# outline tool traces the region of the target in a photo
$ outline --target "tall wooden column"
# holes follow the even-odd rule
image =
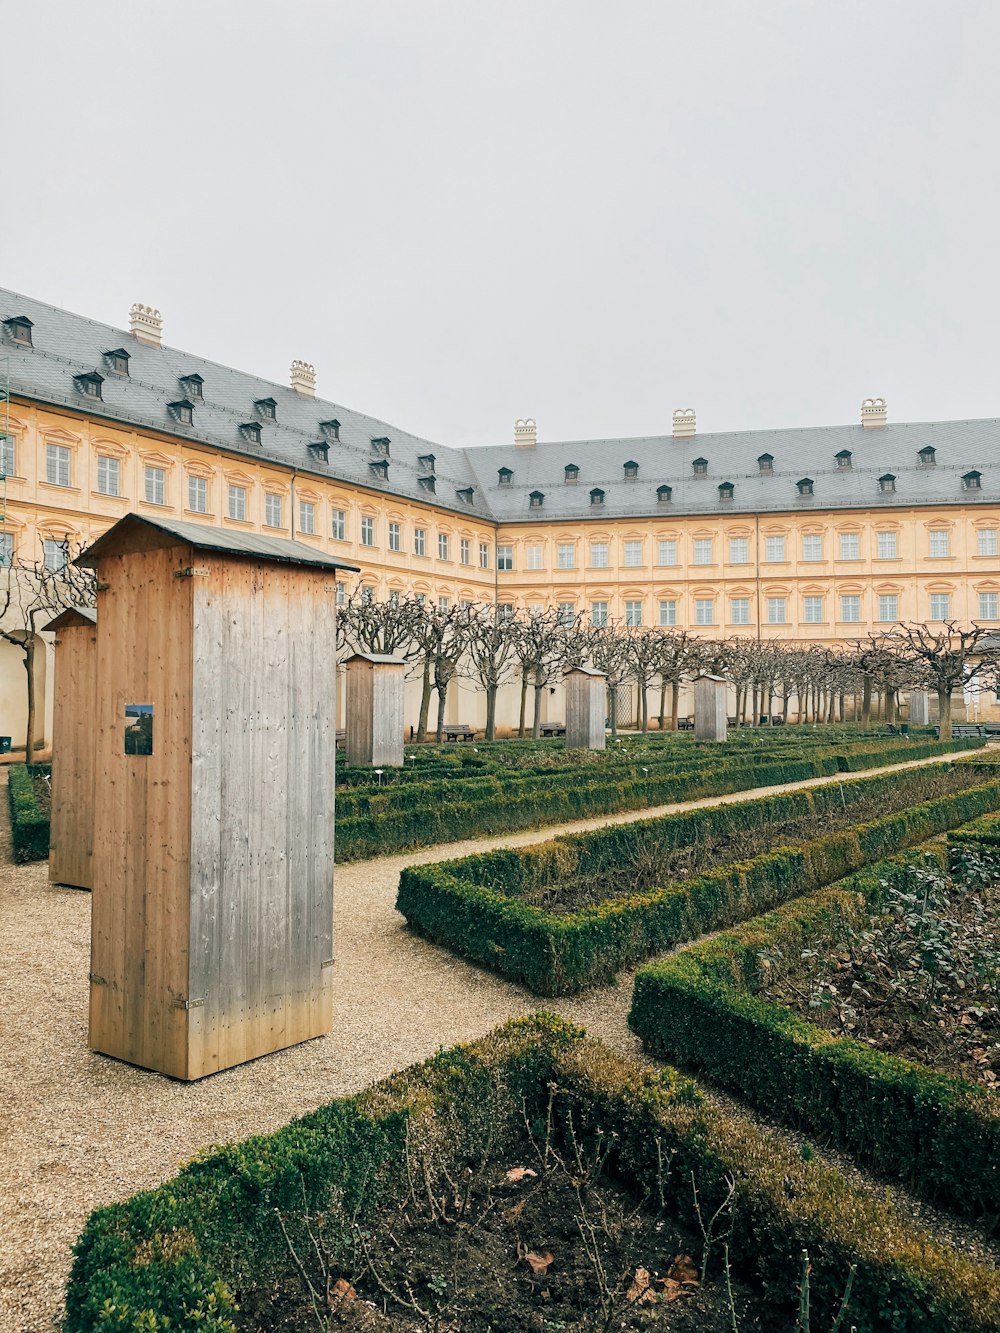
[[[346,756],[348,765],[366,767],[402,767],[404,763],[404,662],[391,656],[355,654],[346,661]]]
[[[605,750],[606,744],[607,688],[605,675],[590,668],[578,667],[567,671],[564,678],[566,694],[566,732],[565,743],[567,749]]]
[[[721,742],[727,740],[727,695],[728,683],[725,679],[708,674],[704,674],[695,679],[694,689],[695,736],[696,740]]]

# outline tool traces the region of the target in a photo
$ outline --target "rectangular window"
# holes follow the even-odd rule
[[[766,536],[765,547],[765,560],[768,562],[783,562],[785,559],[785,539],[784,535]]]
[[[623,545],[623,566],[631,568],[641,567],[643,564],[643,544],[641,540],[626,540]]]
[[[512,544],[498,544],[496,549],[497,569],[501,571],[509,571],[513,569],[513,548]]]
[[[194,512],[201,513],[207,513],[207,479],[202,477],[188,476],[188,509]]]
[[[893,531],[879,531],[877,535],[877,558],[882,559],[896,559],[898,555],[898,534]]]
[[[269,493],[265,495],[265,513],[264,518],[265,526],[279,529],[283,526],[282,519],[282,497],[278,494]]]
[[[713,543],[711,538],[695,539],[693,545],[693,564],[698,565],[707,565],[712,563],[713,557]]]
[[[540,546],[533,545],[526,547],[526,568],[529,570],[541,570],[543,567],[543,548]]]
[[[608,623],[608,601],[596,601],[591,603],[591,622],[596,627],[605,627]]]
[[[898,596],[893,594],[881,594],[878,599],[879,607],[879,614],[878,618],[880,622],[894,623],[898,621]]]
[[[950,594],[944,593],[938,593],[930,595],[930,616],[932,620],[941,621],[948,621],[950,617]]]
[[[14,544],[13,535],[10,533],[0,533],[0,567],[7,568],[12,564]]]
[[[333,509],[331,519],[331,535],[334,540],[342,541],[346,540],[346,511],[339,509]]]
[[[675,566],[677,563],[677,543],[676,539],[662,539],[658,541],[658,551],[657,562],[659,566]]]
[[[558,605],[558,617],[560,625],[565,627],[572,626],[576,619],[576,608],[574,603],[570,602],[560,602]]]
[[[659,621],[660,625],[666,627],[677,625],[677,601],[674,599],[664,599],[659,601]]]
[[[767,623],[772,624],[786,624],[786,599],[783,597],[769,597],[767,600]]]
[[[747,537],[733,537],[729,539],[729,562],[735,564],[744,564],[749,562],[749,541]],[[733,622],[736,623],[745,623],[743,622]]]
[[[978,595],[979,619],[1000,619],[1000,595],[996,592],[980,592]]]
[[[46,448],[46,479],[49,484],[69,487],[71,484],[71,451],[67,448],[49,443]]]
[[[401,594],[399,590],[394,589],[389,592],[389,605],[395,608],[399,607],[401,602]]]
[[[360,542],[362,546],[373,547],[375,544],[375,521],[373,517],[365,515],[361,517],[360,532]]]
[[[807,624],[818,624],[823,623],[824,609],[824,598],[820,596],[806,596],[803,600],[803,621]]]
[[[823,559],[822,546],[822,536],[819,534],[805,534],[802,538],[802,557],[803,561],[819,561]]]
[[[840,601],[841,611],[840,620],[845,623],[859,623],[861,619],[861,599],[859,595],[842,595]]]
[[[460,562],[464,565],[471,565],[471,541],[465,537],[460,540]]]
[[[8,434],[0,437],[0,473],[4,476],[16,476],[16,445],[14,437]]]
[[[714,624],[714,598],[695,599],[695,623],[698,625],[710,625]]]
[[[749,599],[745,598],[734,598],[730,600],[730,622],[734,625],[749,625]]]
[[[450,608],[450,598],[446,595],[440,595],[438,599],[438,610],[443,613],[447,613]]]
[[[489,543],[481,542],[479,546],[479,564],[482,569],[489,569]]]
[[[641,626],[642,622],[642,602],[639,600],[627,600],[625,603],[625,622],[627,626]]]
[[[307,501],[300,501],[300,532],[307,535],[314,535],[316,530],[316,507],[315,503]]]
[[[245,487],[231,484],[228,488],[228,516],[231,520],[246,521],[246,512],[247,492]]]
[[[395,552],[401,552],[401,524],[397,521],[390,521],[388,525],[387,536],[388,534],[388,550]]]
[[[977,534],[977,555],[982,556],[996,556],[998,552],[998,534],[997,529],[978,529]]]
[[[336,584],[336,605],[346,605],[346,586],[344,582],[338,581]]]
[[[929,534],[929,555],[933,558],[941,558],[950,556],[950,532],[946,530],[931,530]]]
[[[414,554],[418,556],[424,556],[426,552],[426,530],[418,527],[414,529]]]
[[[97,489],[99,493],[110,496],[120,496],[120,460],[104,455],[99,455],[97,461]]]
[[[51,572],[58,572],[66,566],[68,557],[68,546],[66,542],[47,538],[43,543],[43,558],[44,568]]]
[[[860,555],[860,535],[856,533],[840,533],[839,538],[839,556],[841,560],[858,560]]]
[[[165,469],[153,466],[146,466],[144,470],[144,490],[145,500],[150,504],[162,505],[166,504],[166,474]]]
[[[592,568],[607,568],[609,561],[609,548],[607,542],[590,542],[590,564]]]
[[[445,533],[438,533],[438,559],[445,561],[450,559],[449,550],[449,536]]]
[[[557,543],[557,567],[563,570],[575,568],[575,543]]]

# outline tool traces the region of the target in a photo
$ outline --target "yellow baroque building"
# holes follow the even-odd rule
[[[509,445],[469,449],[437,445],[315,395],[314,367],[296,360],[286,386],[225,367],[164,344],[159,311],[134,305],[127,330],[107,326],[10,291],[0,290],[0,423],[5,481],[0,559],[59,561],[64,543],[87,544],[128,511],[162,515],[297,538],[361,566],[359,581],[380,598],[413,593],[438,601],[495,601],[515,607],[557,605],[593,619],[675,627],[710,636],[755,635],[834,645],[902,620],[1000,623],[1000,420],[892,424],[882,399],[866,399],[855,425],[701,435],[692,409],[674,412],[669,435],[538,444],[534,420],[519,420]],[[18,736],[24,720],[24,672],[16,646],[0,644],[0,733]],[[450,720],[479,721],[483,703],[466,681],[449,702]],[[38,687],[51,708],[48,656],[40,654]],[[562,700],[548,696],[549,716],[558,716]],[[514,691],[501,721],[513,720]]]

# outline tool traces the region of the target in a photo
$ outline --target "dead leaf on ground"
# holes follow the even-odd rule
[[[536,1252],[528,1249],[520,1240],[517,1245],[517,1256],[518,1260],[525,1263],[535,1275],[545,1275],[554,1260],[554,1256],[549,1252]]]
[[[518,1183],[525,1179],[535,1178],[537,1174],[532,1168],[520,1166],[511,1169],[506,1173],[505,1178],[509,1183]]]
[[[333,1285],[330,1296],[330,1303],[334,1306],[338,1304],[354,1300],[356,1297],[356,1291],[345,1278],[340,1278]]]
[[[698,1270],[692,1258],[684,1253],[675,1256],[666,1276],[670,1279],[682,1285],[698,1285]]]
[[[630,1303],[642,1305],[655,1303],[659,1299],[657,1293],[651,1289],[651,1276],[647,1268],[637,1267],[632,1282],[626,1294],[626,1298]]]
[[[504,1214],[504,1218],[507,1223],[514,1223],[518,1221],[522,1215],[525,1209],[527,1200],[523,1199],[512,1205]]]

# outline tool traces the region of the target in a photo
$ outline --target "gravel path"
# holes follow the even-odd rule
[[[276,1129],[289,1119],[459,1041],[474,1039],[504,1020],[545,1007],[556,1009],[623,1052],[641,1054],[625,1020],[631,995],[631,976],[577,998],[546,1002],[409,934],[393,908],[399,872],[407,864],[432,862],[496,846],[517,847],[565,832],[646,818],[680,809],[746,799],[764,792],[745,792],[537,831],[431,848],[338,868],[335,915],[335,1017],[333,1034],[187,1086],[92,1053],[86,1047],[90,895],[48,886],[46,864],[10,865],[5,772],[0,775],[0,1085],[0,1331],[39,1333],[55,1328],[74,1241],[91,1209],[156,1185],[209,1144]],[[788,788],[818,785],[814,779]]]

